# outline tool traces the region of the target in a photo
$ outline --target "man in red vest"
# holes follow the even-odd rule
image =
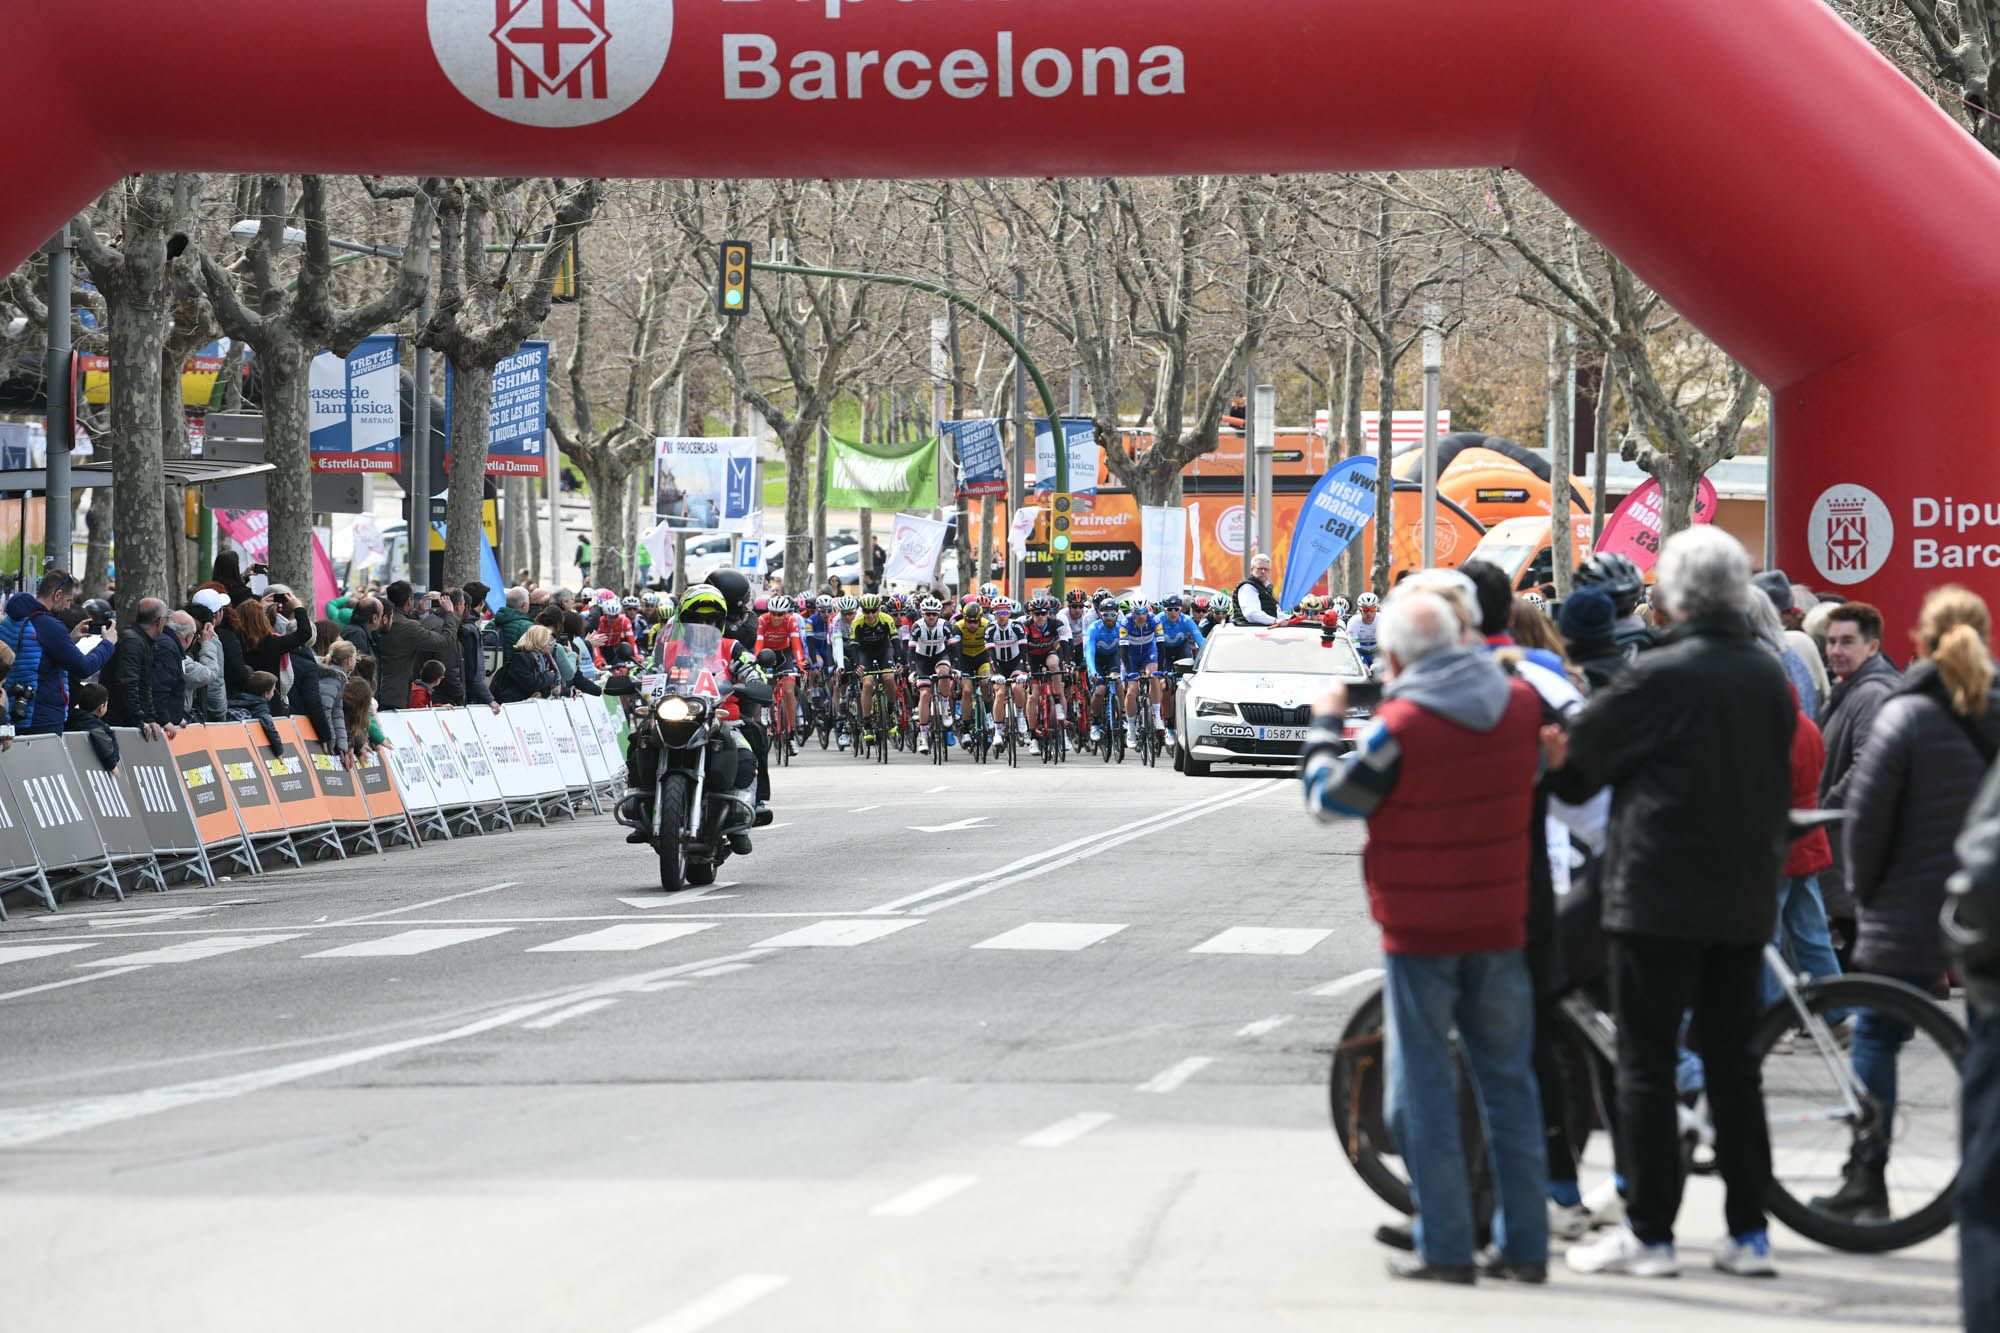
[[[1542,703],[1532,687],[1506,674],[1468,634],[1471,609],[1434,592],[1411,589],[1392,597],[1379,623],[1378,645],[1390,679],[1372,724],[1350,753],[1339,753],[1347,691],[1337,684],[1318,704],[1301,771],[1308,805],[1320,818],[1362,817],[1369,825],[1362,863],[1373,917],[1382,929],[1385,964],[1387,1103],[1391,1129],[1411,1176],[1419,1211],[1415,1254],[1390,1257],[1393,1277],[1471,1284],[1476,1275],[1527,1282],[1545,1282],[1548,1246],[1544,1133],[1532,1060],[1533,992],[1523,955]],[[1475,1258],[1472,1201],[1459,1125],[1450,1047],[1457,1031],[1490,1132],[1489,1150],[1500,1200],[1491,1250]]]

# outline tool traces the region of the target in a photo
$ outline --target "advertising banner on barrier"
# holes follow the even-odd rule
[[[68,733],[62,739],[79,782],[88,797],[105,853],[115,860],[152,856],[152,844],[144,821],[130,801],[118,775],[103,768],[84,733]]]
[[[176,758],[169,742],[164,739],[146,740],[137,729],[119,729],[117,734],[121,755],[119,770],[128,797],[143,820],[151,848],[157,854],[194,853],[203,842],[181,784],[175,777]],[[227,828],[219,838],[235,837],[236,831],[232,815]],[[219,785],[210,780],[210,788],[219,791]]]
[[[210,743],[244,830],[255,837],[284,833],[286,826],[259,755],[269,753],[260,727],[254,737],[244,723],[225,723],[206,726]]]
[[[446,730],[439,715],[429,710],[398,710],[381,715],[385,729],[394,724],[402,725],[422,753],[440,810],[452,811],[466,808],[475,804],[475,798],[467,782],[462,754],[455,740]],[[393,743],[397,736],[392,730],[390,736]]]
[[[330,818],[314,786],[305,757],[299,744],[295,726],[287,725],[292,719],[279,719],[277,724],[283,752],[275,752],[266,744],[259,744],[256,754],[285,824],[294,830],[326,825]],[[255,723],[240,724],[253,739],[262,738],[262,727]]]
[[[294,718],[281,723],[281,728],[287,725],[293,730],[313,778],[317,792],[332,822],[345,825],[370,823],[369,810],[354,774],[344,767],[339,758],[328,752],[309,720]]]
[[[393,764],[384,762],[381,751],[370,749],[358,755],[354,772],[370,819],[376,821],[406,818],[409,812],[407,803],[399,787]],[[433,800],[430,808],[436,808]]]
[[[461,777],[466,789],[469,805],[480,807],[504,804],[505,798],[494,764],[472,719],[474,712],[491,716],[488,709],[456,710],[448,719],[433,712],[431,718],[445,733],[457,753]]]
[[[241,836],[244,831],[233,796],[235,790],[213,745],[214,740],[225,733],[226,727],[203,727],[183,728],[168,743],[202,843],[212,847]]]
[[[612,772],[593,713],[599,714],[603,711],[596,701],[586,698],[572,698],[561,701],[575,735],[589,780],[594,784],[608,781]]]
[[[37,865],[37,859],[28,835],[20,798],[5,773],[0,771],[0,874],[31,869]]]
[[[528,766],[521,741],[505,709],[498,715],[481,708],[468,711],[464,716],[470,722],[491,763],[500,791],[508,801],[532,801],[542,790],[542,781]]]
[[[564,787],[573,791],[581,791],[593,785],[585,766],[576,730],[565,700],[541,700],[536,705],[542,713],[544,726],[554,750],[555,762],[559,778]]]
[[[103,844],[60,737],[46,736],[14,743],[7,755],[8,775],[18,799],[41,866],[50,870],[105,862]]]
[[[564,782],[557,765],[555,746],[539,700],[505,704],[501,715],[512,727],[520,746],[520,754],[535,795],[559,795],[564,789]]]

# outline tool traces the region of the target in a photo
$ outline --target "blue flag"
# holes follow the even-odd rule
[[[1300,514],[1287,558],[1279,601],[1284,608],[1295,607],[1374,518],[1377,477],[1377,458],[1365,455],[1346,460],[1328,471],[1316,484]]]

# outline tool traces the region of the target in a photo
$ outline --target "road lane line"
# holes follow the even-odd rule
[[[878,920],[827,920],[761,941],[752,947],[761,949],[811,947],[852,947],[877,940],[920,923],[907,919],[890,921]]]
[[[415,929],[384,937],[327,949],[305,955],[307,959],[369,957],[407,957],[499,935],[509,931],[506,927],[451,929]]]
[[[1239,1038],[1254,1038],[1264,1036],[1290,1023],[1295,1016],[1291,1014],[1279,1014],[1246,1024],[1233,1035]]]
[[[101,941],[86,941],[0,946],[0,965],[95,947]]]
[[[76,963],[78,967],[145,966],[195,961],[302,938],[298,933],[287,934],[212,936],[196,938],[155,949],[107,957],[95,957]]]
[[[880,804],[871,804],[871,805],[855,808],[849,813],[864,813],[873,811],[882,808]]]
[[[1211,1056],[1189,1057],[1164,1071],[1134,1089],[1140,1092],[1164,1094],[1173,1092],[1202,1070],[1215,1062]]]
[[[1329,938],[1333,932],[1329,929],[1254,927],[1231,927],[1189,950],[1194,953],[1211,953],[1249,955],[1302,955]]]
[[[633,1333],[699,1333],[787,1285],[790,1279],[786,1276],[767,1274],[745,1274],[732,1279],[661,1319],[648,1323]]]
[[[115,968],[103,971],[93,972],[59,981],[45,983],[0,994],[0,1001],[18,998],[145,970],[142,965]]]
[[[1310,996],[1328,998],[1341,996],[1376,981],[1384,975],[1383,968],[1370,968],[1340,978],[1305,992]]]
[[[518,882],[507,881],[475,889],[381,911],[343,919],[328,924],[339,926],[358,924],[488,893],[518,886]]]
[[[675,939],[687,937],[713,928],[713,923],[699,922],[678,922],[674,923],[640,923],[613,925],[594,931],[534,946],[525,952],[569,953],[630,951],[655,946]]]
[[[730,963],[709,968],[690,974],[694,978],[709,978],[722,976],[753,968],[755,964],[745,963]]]
[[[1071,1143],[1114,1119],[1113,1113],[1097,1112],[1086,1112],[1068,1117],[1020,1140],[1020,1146],[1034,1148],[1057,1148]]]
[[[871,1216],[896,1217],[909,1217],[919,1215],[934,1206],[976,1185],[979,1181],[979,1177],[950,1175],[937,1178],[870,1209]]]
[[[970,946],[976,949],[1047,951],[1075,951],[1085,949],[1126,929],[1124,924],[1060,923],[1033,922],[1021,926]]]
[[[745,951],[620,977],[509,1005],[498,1012],[437,1032],[235,1074],[64,1102],[0,1109],[0,1150],[25,1146],[72,1133],[273,1088],[422,1049],[448,1044],[521,1022],[600,996],[642,992],[650,985],[720,964],[766,957],[765,952]]]
[[[1073,840],[1056,848],[1034,853],[995,870],[949,882],[879,906],[870,911],[884,913],[905,909],[926,913],[961,903],[1104,853],[1146,835],[1260,797],[1280,785],[1274,779],[1238,792],[1232,792]]]
[[[950,789],[950,784],[944,784],[927,789],[924,794],[935,794],[944,792]]]
[[[523,1023],[521,1027],[526,1030],[547,1030],[567,1021],[614,1005],[617,1001],[615,997],[601,997],[585,1001]]]

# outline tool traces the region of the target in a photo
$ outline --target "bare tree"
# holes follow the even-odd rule
[[[2000,0],[1833,0],[1834,6],[1858,30],[1907,72],[1989,151],[2000,156]]]
[[[310,366],[323,349],[344,357],[364,337],[415,309],[430,279],[430,245],[439,183],[434,177],[381,195],[412,199],[407,238],[389,286],[361,304],[343,310],[336,303],[325,177],[300,176],[295,200],[286,176],[267,175],[244,180],[240,194],[259,226],[227,268],[203,250],[200,265],[218,325],[254,349],[261,385],[266,457],[277,469],[266,476],[270,564],[273,579],[301,589],[312,587],[311,426]],[[296,269],[288,261],[288,231],[303,231],[302,258]]]
[[[130,177],[105,195],[94,212],[72,229],[76,248],[106,305],[110,388],[109,450],[114,473],[113,514],[118,537],[118,610],[121,620],[133,620],[140,598],[173,596],[162,498],[161,366],[168,335],[173,270],[189,243],[186,231],[199,178],[187,173]],[[98,235],[96,224],[100,219],[115,232],[115,242]],[[96,529],[97,501],[92,503],[92,527]]]
[[[547,319],[565,254],[579,231],[588,225],[604,195],[604,182],[593,178],[574,184],[555,179],[521,197],[529,182],[518,179],[490,181],[451,177],[437,188],[437,219],[440,238],[439,282],[435,313],[419,337],[448,358],[454,378],[449,442],[453,480],[448,489],[445,578],[457,584],[478,579],[483,529],[481,518],[495,368]],[[497,235],[506,246],[492,261],[486,252],[489,239]],[[537,256],[521,247],[531,243],[544,245]]]

